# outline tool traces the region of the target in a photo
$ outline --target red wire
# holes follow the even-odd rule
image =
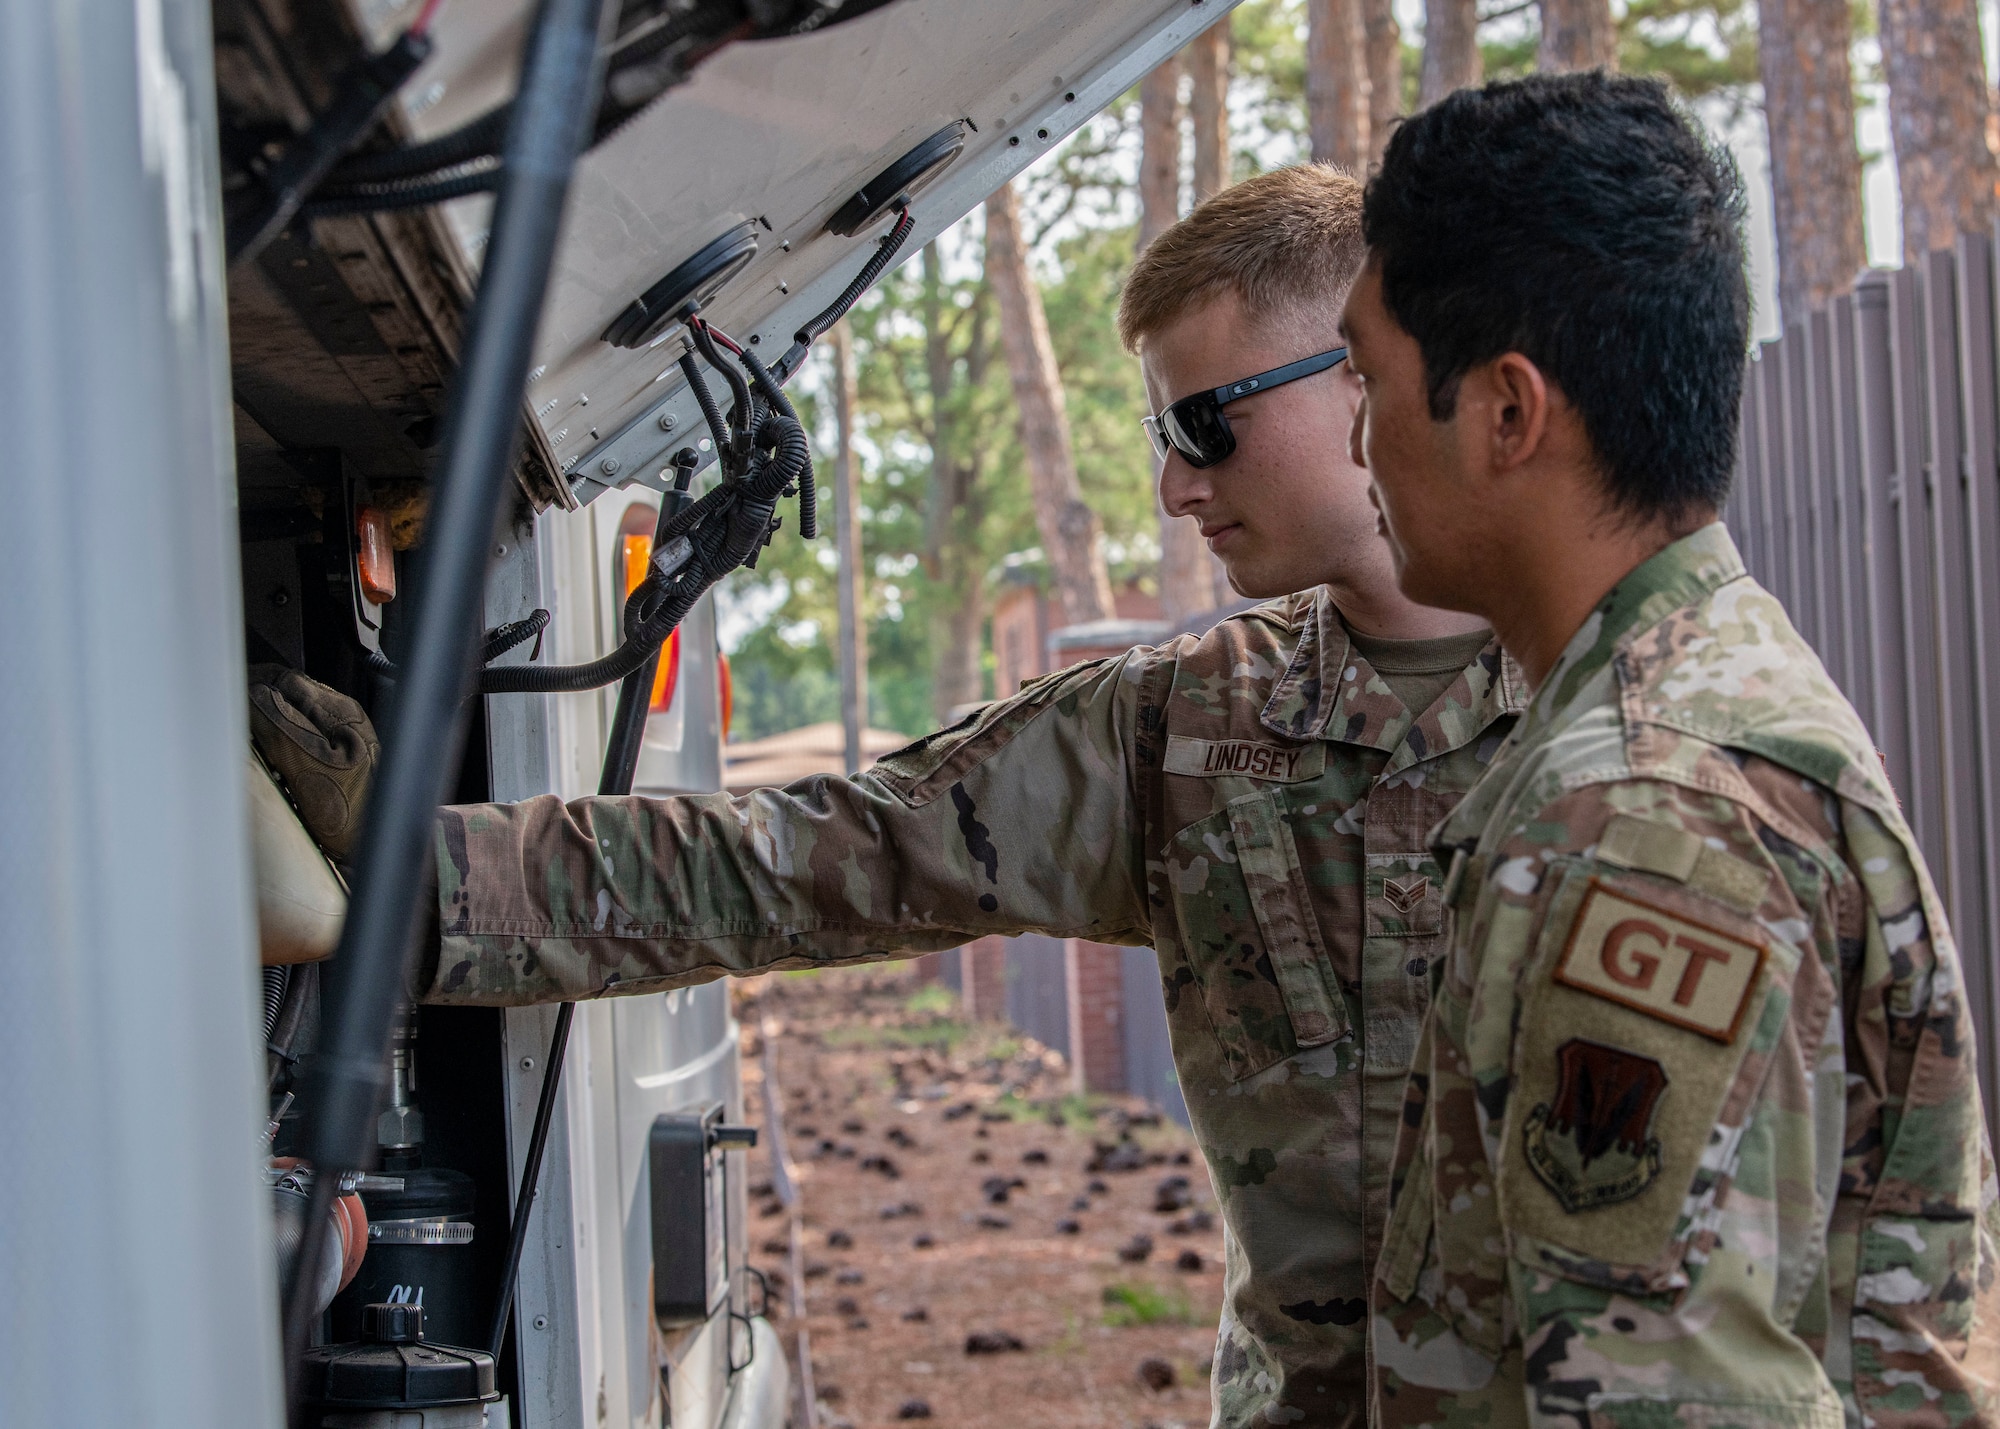
[[[691,323],[704,329],[725,348],[739,356],[743,356],[743,348],[725,333],[706,320],[697,316],[690,319]]]
[[[425,0],[416,19],[411,26],[408,33],[412,36],[422,36],[426,34],[436,14],[442,6],[444,0]]]

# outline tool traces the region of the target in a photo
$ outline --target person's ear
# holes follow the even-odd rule
[[[1485,436],[1493,469],[1497,472],[1513,471],[1531,460],[1542,450],[1551,413],[1550,388],[1536,364],[1520,353],[1508,352],[1486,364],[1479,374],[1481,386],[1485,387]]]

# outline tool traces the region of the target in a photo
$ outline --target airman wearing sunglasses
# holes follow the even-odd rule
[[[1216,1425],[1351,1425],[1365,1422],[1367,1272],[1382,1238],[1402,1098],[1439,948],[1442,874],[1423,837],[1472,785],[1512,724],[1524,685],[1478,619],[1424,608],[1402,596],[1348,441],[1359,392],[1334,338],[1342,302],[1362,263],[1360,186],[1337,170],[1307,166],[1268,173],[1211,198],[1149,247],[1131,273],[1119,319],[1150,389],[1165,508],[1196,523],[1237,591],[1266,602],[1170,643],[1048,675],[849,778],[821,776],[743,796],[557,800],[443,809],[436,842],[440,933],[418,989],[432,1003],[507,1005],[664,990],[734,974],[872,961],[1027,931],[1156,949],[1180,1080],[1226,1222],[1228,1275],[1212,1383]]]

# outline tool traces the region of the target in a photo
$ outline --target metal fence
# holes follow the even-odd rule
[[[1780,599],[1871,730],[1942,894],[1957,936],[1982,1045],[1981,1079],[1990,1122],[2000,1107],[2000,973],[1994,954],[2000,919],[2000,725],[1996,725],[1996,673],[2000,673],[2000,362],[1993,242],[1977,236],[1903,271],[1870,271],[1855,289],[1761,348],[1748,370],[1737,481],[1725,515],[1753,575]]]

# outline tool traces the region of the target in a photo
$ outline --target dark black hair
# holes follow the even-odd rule
[[[1470,368],[1512,350],[1529,357],[1577,408],[1616,506],[1636,516],[1678,518],[1701,504],[1721,506],[1733,468],[1748,337],[1749,298],[1744,268],[1742,182],[1732,159],[1675,103],[1662,82],[1595,73],[1535,76],[1455,93],[1397,127],[1364,197],[1363,236],[1382,275],[1384,304],[1421,349],[1434,419],[1452,416],[1460,379]]]

